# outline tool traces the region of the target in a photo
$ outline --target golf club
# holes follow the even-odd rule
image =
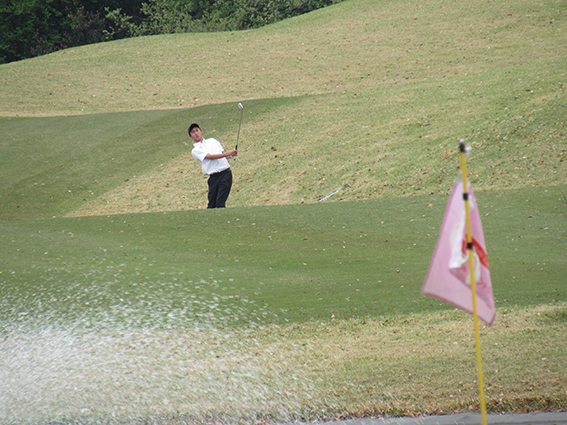
[[[235,149],[238,149],[238,144],[240,131],[243,115],[243,111],[244,107],[242,103],[238,103],[238,107],[240,108],[241,112],[240,117],[240,121],[237,136]]]

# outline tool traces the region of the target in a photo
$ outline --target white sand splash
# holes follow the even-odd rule
[[[314,385],[297,364],[290,365],[287,360],[268,348],[260,346],[252,332],[234,330],[159,330],[143,329],[136,331],[72,331],[61,329],[40,329],[12,332],[0,341],[0,414],[4,423],[39,424],[57,421],[88,423],[130,423],[153,418],[175,418],[184,422],[255,422],[260,419],[281,421],[292,420],[291,412],[298,412],[309,402]]]

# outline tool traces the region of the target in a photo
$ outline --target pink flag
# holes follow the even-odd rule
[[[440,232],[440,236],[422,290],[422,294],[435,297],[444,301],[471,314],[473,313],[473,307],[466,233],[466,223],[465,202],[463,198],[463,182],[459,178],[452,190]],[[495,316],[495,310],[485,243],[479,213],[471,185],[467,183],[467,188],[469,192],[469,206],[471,225],[471,233],[473,244],[474,272],[478,317],[489,325],[493,323]]]

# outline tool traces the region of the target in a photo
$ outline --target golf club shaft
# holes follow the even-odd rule
[[[241,108],[241,112],[240,117],[239,127],[237,135],[236,145],[235,149],[238,149],[239,136],[241,127],[242,120],[243,114],[243,108]]]

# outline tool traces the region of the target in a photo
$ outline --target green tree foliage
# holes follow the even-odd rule
[[[306,13],[342,0],[117,0],[1,0],[0,8],[0,63],[11,62],[71,47],[126,37],[170,33],[216,31],[231,31],[255,28]]]
[[[63,11],[67,8],[68,2],[64,0],[8,0],[0,6],[0,31],[2,35],[0,42],[0,61],[4,62],[16,60],[31,56],[46,43],[46,37],[49,33],[50,39],[56,42],[62,37],[59,28],[63,27],[65,19]]]
[[[4,0],[0,5],[0,63],[10,62],[44,54],[60,49],[102,41],[103,35],[104,16],[99,13],[96,7],[96,1],[66,0]]]
[[[112,39],[148,35],[174,33],[201,32],[207,30],[201,19],[195,19],[194,16],[199,16],[200,9],[196,8],[194,4],[182,1],[160,0],[150,0],[146,3],[142,3],[140,10],[143,17],[138,24],[133,17],[123,13],[121,9],[110,10],[108,7],[106,17],[109,22],[108,29],[106,32],[107,37]]]
[[[227,31],[241,30],[259,27],[302,14],[336,3],[342,0],[150,0],[142,5],[141,11],[145,16],[141,23],[136,25],[130,17],[123,13],[110,12],[106,17],[114,22],[116,29],[125,30],[129,36],[133,36],[182,32]]]

